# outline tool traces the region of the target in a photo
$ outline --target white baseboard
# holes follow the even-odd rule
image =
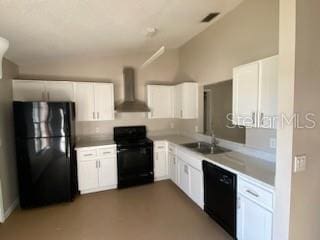
[[[84,190],[80,190],[80,193],[81,195],[86,194],[97,192],[104,191],[108,190],[117,189],[117,185],[112,185],[104,187],[93,188],[95,189]]]
[[[19,204],[19,199],[16,199],[4,213],[3,215],[2,213],[2,217],[0,214],[0,223],[4,223],[5,221],[18,206]]]

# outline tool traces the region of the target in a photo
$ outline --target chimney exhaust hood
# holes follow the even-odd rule
[[[134,68],[130,67],[126,67],[123,69],[124,87],[124,101],[118,105],[116,107],[116,111],[119,112],[150,112],[150,110],[146,103],[138,100],[135,97],[135,72]]]

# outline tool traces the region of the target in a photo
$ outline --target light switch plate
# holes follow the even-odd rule
[[[294,172],[301,172],[306,170],[306,163],[307,159],[306,155],[298,155],[294,157]]]
[[[269,139],[270,143],[269,141],[270,148],[275,149],[276,147],[276,139],[275,138],[271,138]]]

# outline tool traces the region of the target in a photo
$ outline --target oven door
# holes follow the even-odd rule
[[[119,147],[117,152],[118,172],[118,188],[147,183],[152,182],[154,178],[153,173],[153,146],[129,146],[125,147]]]

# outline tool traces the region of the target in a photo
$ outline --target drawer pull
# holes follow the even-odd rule
[[[82,156],[88,157],[93,156],[93,154],[85,154]]]
[[[259,197],[259,194],[252,191],[248,189],[247,188],[246,192],[253,196],[257,198]]]
[[[103,152],[103,154],[111,154],[113,152]]]
[[[159,146],[156,148],[160,149],[164,149],[165,147],[163,146]]]

